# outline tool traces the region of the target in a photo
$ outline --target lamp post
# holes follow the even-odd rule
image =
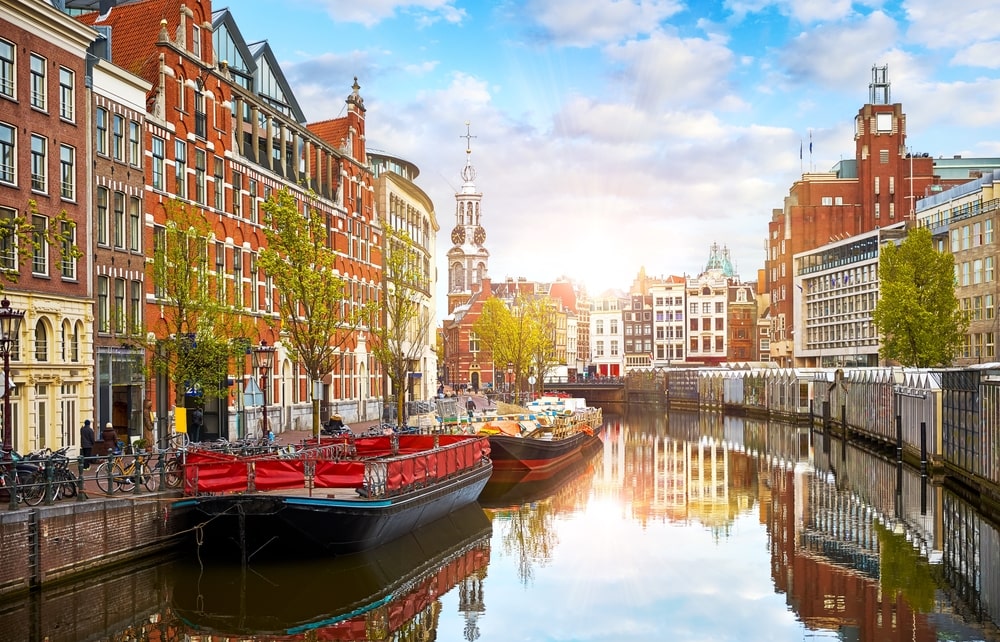
[[[276,349],[274,346],[269,346],[266,341],[262,340],[259,346],[255,347],[253,351],[255,364],[260,374],[263,398],[262,417],[262,423],[263,435],[268,439],[272,436],[269,427],[267,410],[268,404],[268,390],[269,386],[268,375],[272,365],[273,359],[273,355]]]
[[[510,392],[512,378],[513,368],[513,363],[510,361],[508,361],[506,374],[505,383],[506,392]]]
[[[15,310],[10,307],[10,302],[5,296],[0,303],[0,350],[3,356],[4,389],[3,394],[3,441],[4,459],[9,458],[12,447],[12,430],[10,393],[11,389],[10,378],[10,353],[14,343],[18,336],[20,325],[25,315],[24,311]]]

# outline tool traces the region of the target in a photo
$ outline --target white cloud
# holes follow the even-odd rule
[[[616,77],[623,89],[634,101],[645,109],[660,110],[675,106],[707,106],[718,107],[720,101],[727,97],[729,86],[727,76],[734,64],[734,57],[722,37],[712,36],[706,39],[677,37],[658,30],[646,39],[628,41],[620,45],[607,46],[604,50],[605,56],[621,69]]]
[[[1000,40],[991,40],[993,41],[975,43],[958,50],[951,60],[951,64],[994,69],[1000,68]]]
[[[851,0],[731,0],[724,2],[724,6],[731,12],[737,20],[741,20],[749,14],[760,13],[774,7],[781,13],[803,23],[825,22],[841,20],[849,16],[854,12]]]
[[[683,10],[683,4],[674,0],[554,0],[530,0],[525,7],[525,16],[533,20],[541,30],[540,36],[543,40],[559,46],[588,47],[592,45],[613,42],[639,34],[645,34],[657,28],[660,22]]]
[[[996,39],[1000,34],[1000,4],[993,0],[968,0],[958,3],[943,3],[936,0],[906,0],[903,5],[909,24],[905,40],[912,44],[918,44],[931,49],[954,47],[963,47],[971,43]]]

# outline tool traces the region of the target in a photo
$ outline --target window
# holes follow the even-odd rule
[[[611,340],[610,345],[610,356],[614,357],[619,356],[619,342],[616,340]]]
[[[0,230],[4,230],[5,234],[0,234],[0,269],[7,270],[14,270],[17,266],[17,238],[11,229],[16,215],[15,211],[8,208],[0,207],[0,220],[4,224]]]
[[[202,139],[206,138],[207,130],[207,119],[204,106],[205,98],[200,90],[195,90],[195,104],[194,108],[195,116],[195,135]]]
[[[177,82],[178,90],[178,94],[177,109],[183,112],[186,108],[186,94],[185,81],[183,77],[178,77]]]
[[[119,335],[125,334],[127,316],[125,307],[126,285],[125,279],[115,279],[114,306],[114,321],[115,333]]]
[[[128,144],[129,150],[129,161],[131,165],[136,166],[141,165],[140,139],[141,135],[140,126],[138,122],[129,120],[129,140]]]
[[[124,136],[125,120],[123,116],[116,114],[112,120],[113,124],[112,131],[112,146],[111,144],[112,155],[115,160],[124,161]]]
[[[216,210],[221,212],[224,208],[224,163],[222,158],[214,157],[214,162],[213,205]]]
[[[195,57],[201,58],[201,31],[199,26],[195,25],[192,28],[191,50]]]
[[[75,247],[76,235],[76,226],[72,223],[64,220],[61,224],[61,274],[63,279],[70,280],[76,279],[76,264],[77,260],[73,255]]]
[[[225,289],[225,244],[222,242],[216,242],[215,247],[215,270],[217,286],[217,294],[219,303],[223,305],[226,301]]]
[[[154,256],[154,260],[165,260],[166,244],[166,228],[161,225],[155,225],[153,231],[153,239],[154,245],[153,250]],[[165,285],[161,280],[154,280],[153,290],[155,298],[164,299],[167,295]]]
[[[194,200],[200,204],[205,204],[206,178],[206,152],[201,149],[195,149],[195,189]]]
[[[243,278],[242,269],[243,260],[241,248],[235,247],[233,251],[233,271],[234,289],[233,305],[236,307],[243,307]]]
[[[888,164],[889,160],[889,154],[888,150],[884,149],[879,151],[880,164]]]
[[[984,258],[984,282],[987,283],[993,282],[994,278],[994,257],[990,256]]]
[[[142,305],[143,281],[131,281],[131,287],[129,315],[129,329],[131,334],[136,335],[141,334],[142,330]]]
[[[97,238],[98,245],[108,245],[109,241],[109,192],[107,188],[103,187],[97,187],[97,214],[96,218]]]
[[[0,95],[10,98],[14,98],[15,94],[15,77],[14,73],[15,49],[13,45],[9,42],[4,40],[0,40]]]
[[[47,190],[47,179],[46,175],[47,159],[47,140],[43,137],[32,133],[31,140],[31,188],[33,191],[44,192]]]
[[[232,193],[233,191],[232,207],[234,216],[240,217],[242,198],[242,173],[233,170],[232,177]]]
[[[120,192],[115,192],[114,197],[114,247],[121,249],[125,247],[125,206],[126,198],[124,193]]]
[[[177,195],[182,198],[186,196],[185,184],[186,180],[186,143],[181,140],[175,140],[175,190]]]
[[[130,237],[129,249],[134,252],[141,252],[141,202],[139,198],[135,197],[131,197],[129,201],[129,239]]]
[[[988,245],[993,243],[992,223],[992,219],[986,219],[983,223],[983,227],[984,231],[983,236],[983,240],[984,244]]]
[[[825,196],[821,198],[821,205],[826,206],[832,206],[833,204],[833,198],[829,196]]]
[[[892,129],[892,113],[878,113],[876,116],[876,132],[890,132]],[[887,154],[887,149],[882,151]]]
[[[45,58],[33,53],[30,56],[30,103],[32,107],[43,110],[46,110],[46,68],[47,62]]]
[[[101,333],[110,333],[109,289],[109,279],[105,276],[99,276],[97,280],[97,330]]]
[[[258,221],[257,216],[257,181],[254,179],[248,179],[248,188],[250,200],[250,220],[255,223]]]
[[[595,334],[604,334],[604,324],[603,320],[599,319],[595,323]]]
[[[952,229],[950,233],[951,239],[951,251],[953,254],[959,251],[960,247],[960,242],[959,233],[957,229]]]
[[[47,362],[49,345],[47,333],[44,321],[40,320],[36,323],[34,335],[35,343],[34,357],[37,362]]]
[[[0,123],[0,182],[14,184],[16,172],[16,132],[15,128],[5,124]]]
[[[600,357],[604,356],[604,340],[598,340],[595,345],[595,356]]]
[[[61,188],[60,192],[63,199],[70,200],[75,200],[75,149],[66,145],[61,145],[60,152],[60,170]]]
[[[104,108],[98,107],[95,114],[96,130],[96,138],[95,142],[96,152],[101,155],[107,155],[108,149],[108,120],[109,116],[108,111]]]
[[[165,155],[165,141],[161,137],[152,136],[152,188],[159,190],[165,190],[164,179]]]
[[[613,318],[610,322],[609,333],[612,334],[619,334],[618,325],[618,320]]]
[[[65,68],[60,68],[59,79],[60,103],[60,117],[65,120],[73,121],[75,112],[75,75],[73,71]]]
[[[37,215],[32,215],[32,222],[33,227],[32,240],[34,246],[32,260],[32,271],[34,275],[48,276],[48,254],[47,225],[48,221],[45,216]]]

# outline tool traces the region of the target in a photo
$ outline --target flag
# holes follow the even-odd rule
[[[812,134],[810,130],[809,134],[809,138],[810,142],[809,147],[810,155],[812,155],[813,149]]]
[[[800,140],[800,160],[802,160],[803,156],[803,144],[801,138]]]

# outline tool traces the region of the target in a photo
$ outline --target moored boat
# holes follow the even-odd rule
[[[499,509],[542,500],[560,491],[565,485],[575,483],[574,480],[594,475],[595,461],[603,446],[600,439],[594,443],[590,443],[581,450],[580,457],[554,471],[494,470],[489,481],[478,498],[478,504],[487,509]]]
[[[204,450],[189,451],[184,468],[186,497],[174,503],[175,509],[190,510],[197,544],[250,557],[256,555],[344,554],[367,550],[386,543],[474,502],[492,473],[489,442],[483,436],[443,435],[392,435],[327,439],[267,455],[241,456]]]
[[[601,408],[587,407],[583,398],[542,397],[527,405],[525,413],[497,415],[479,427],[478,434],[488,436],[494,471],[532,471],[540,474],[553,473],[583,457],[585,453],[602,444],[597,432],[603,423]]]

